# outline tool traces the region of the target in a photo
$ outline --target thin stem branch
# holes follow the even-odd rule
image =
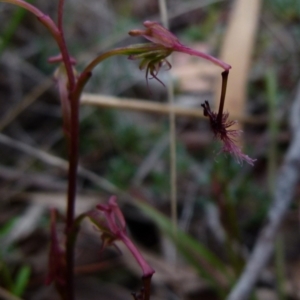
[[[136,247],[128,237],[127,235],[122,232],[119,233],[121,241],[124,243],[140,266],[143,272],[143,276],[142,277],[144,285],[144,300],[148,300],[150,299],[151,279],[155,271],[153,269],[145,260]]]
[[[181,53],[191,54],[189,55],[200,57],[209,61],[222,68],[226,71],[229,71],[231,68],[231,66],[217,58],[214,57],[208,54],[192,49],[183,45],[179,46],[181,47],[174,47],[173,51],[183,52]]]
[[[1,0],[1,2],[4,2],[16,5],[17,6],[21,7],[29,11],[34,14],[37,18],[44,16],[44,13],[43,13],[37,8],[33,5],[25,1],[21,0]]]
[[[64,0],[59,0],[58,9],[58,21],[59,39],[58,43],[61,53],[62,57],[66,70],[68,78],[69,84],[69,91],[71,92],[74,90],[76,82],[75,81],[75,76],[72,68],[71,57],[67,48],[64,34],[63,23],[63,16]]]
[[[134,257],[136,261],[137,261],[141,268],[143,273],[143,277],[146,277],[154,274],[155,271],[153,269],[145,260],[137,248],[132,242],[128,236],[122,232],[119,232],[120,239],[122,240],[122,241],[130,251]]]
[[[57,42],[59,45],[59,31],[56,25],[50,17],[46,15],[41,11],[37,8],[29,3],[22,0],[0,0],[0,2],[3,2],[12,4],[25,9],[35,15],[38,19],[50,32],[54,38]]]
[[[71,81],[70,83],[70,92],[69,96],[71,109],[71,124],[69,129],[70,133],[69,144],[69,153],[68,196],[67,209],[66,232],[67,237],[66,252],[66,274],[67,282],[68,300],[74,300],[74,247],[75,240],[74,236],[76,228],[74,228],[74,219],[75,201],[77,185],[77,176],[78,160],[79,152],[78,154],[79,140],[79,101],[81,93],[86,83],[90,77],[93,69],[95,67],[104,60],[112,56],[125,54],[127,55],[132,51],[134,53],[145,48],[143,44],[138,50],[129,48],[120,48],[106,52],[100,55],[89,64],[82,73],[76,84],[74,80],[74,89],[71,88]],[[69,59],[66,61],[64,60],[66,68],[71,65],[70,61],[70,57],[65,46],[63,36],[62,37],[62,48],[65,52],[61,54],[64,55]]]
[[[217,118],[218,122],[222,123],[222,119],[224,106],[225,101],[226,93],[227,84],[229,71],[227,70],[223,72],[222,73],[222,84],[220,100],[218,113]]]
[[[59,38],[58,43],[67,74],[68,78],[68,96],[71,110],[70,123],[70,128],[68,128],[70,135],[67,139],[68,139],[69,168],[68,173],[67,209],[65,232],[66,236],[66,294],[67,300],[71,300],[75,299],[74,290],[74,281],[75,241],[74,237],[75,231],[74,225],[76,196],[77,188],[77,175],[79,151],[79,94],[73,94],[76,87],[75,75],[72,67],[71,58],[66,44],[63,27],[63,16],[64,0],[59,0],[58,9],[58,22]]]
[[[75,228],[74,227],[75,203],[76,198],[77,184],[77,171],[78,167],[79,147],[79,100],[75,97],[71,97],[71,125],[69,129],[70,131],[70,137],[68,141],[69,151],[69,159],[68,182],[68,191],[67,206],[66,227],[65,231],[67,236],[66,249],[66,268],[67,290],[67,294],[68,300],[73,300],[74,298],[74,233]]]
[[[132,54],[136,55],[140,53],[142,54],[143,53],[150,50],[152,51],[159,50],[163,50],[162,46],[153,44],[151,43],[146,43],[142,44],[136,44],[126,47],[117,48],[112,50],[107,51],[101,54],[91,61],[88,65],[83,71],[82,73],[90,72],[99,64],[104,60],[109,57],[117,55],[128,55],[128,56]]]
[[[82,91],[90,76],[94,68],[107,58],[118,55],[126,55],[128,56],[132,54],[136,55],[140,53],[142,53],[146,50],[150,50],[149,49],[150,46],[152,51],[161,49],[161,46],[157,45],[154,45],[147,43],[143,44],[138,44],[127,47],[123,47],[114,49],[103,53],[98,56],[89,63],[85,68],[79,77],[77,83],[75,93],[74,95],[79,98],[79,96],[82,92]]]

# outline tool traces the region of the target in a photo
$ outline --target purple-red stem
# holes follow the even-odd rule
[[[64,0],[59,0],[58,17],[58,25],[56,25],[50,17],[46,15],[37,8],[26,1],[20,0],[2,0],[2,2],[10,3],[24,8],[34,14],[38,19],[50,32],[58,44],[66,70],[68,79],[68,89],[69,93],[68,97],[70,102],[71,112],[71,122],[69,130],[70,136],[68,141],[69,151],[68,193],[67,208],[66,231],[66,275],[66,296],[68,300],[74,300],[74,232],[73,234],[74,226],[74,215],[77,179],[78,152],[79,138],[79,95],[75,91],[76,84],[75,77],[72,67],[71,60],[65,41],[63,29],[63,10]]]
[[[179,45],[181,46],[175,46],[171,49],[174,51],[185,53],[193,56],[197,56],[205,59],[219,66],[225,70],[225,71],[229,71],[231,68],[231,66],[217,58],[214,57],[208,54],[192,49],[183,45]]]
[[[227,84],[228,77],[229,71],[227,70],[223,72],[222,73],[222,84],[220,100],[218,113],[217,117],[217,121],[218,121],[220,125],[222,122],[223,113],[225,100]]]
[[[69,147],[69,159],[68,182],[68,194],[67,205],[66,228],[65,232],[67,240],[66,245],[66,276],[67,300],[74,300],[74,233],[74,224],[75,204],[77,185],[77,176],[79,139],[79,101],[77,97],[70,97],[71,103],[71,117],[70,136],[68,145]]]
[[[119,236],[120,238],[130,251],[140,266],[143,272],[143,277],[146,277],[154,274],[155,271],[152,268],[145,260],[136,247],[124,232],[119,232]]]
[[[150,299],[151,289],[151,285],[152,273],[151,275],[145,276],[144,275],[142,279],[143,281],[143,287],[144,289],[143,288],[144,294],[144,300],[148,300]]]
[[[144,300],[149,300],[150,298],[150,290],[151,280],[152,276],[155,272],[152,268],[145,260],[136,247],[124,232],[120,231],[119,234],[120,238],[130,251],[140,266],[143,272],[143,276],[142,277],[144,285]]]
[[[73,234],[74,226],[74,217],[76,193],[77,181],[78,149],[79,143],[79,95],[75,93],[76,83],[71,61],[71,58],[66,45],[63,29],[63,12],[64,0],[59,0],[58,15],[58,26],[53,22],[51,18],[43,13],[38,9],[25,1],[19,0],[10,0],[5,2],[7,2],[21,6],[33,13],[46,28],[51,32],[59,47],[66,70],[68,79],[68,89],[69,93],[68,97],[70,102],[71,111],[69,132],[71,133],[68,141],[69,159],[68,182],[67,216],[66,219],[66,261],[66,296],[68,300],[74,300],[74,232]]]
[[[63,28],[63,14],[64,0],[60,0],[59,2],[58,9],[58,25],[59,39],[57,39],[57,42],[60,49],[67,73],[68,78],[69,82],[69,86],[68,87],[70,92],[73,92],[75,88],[76,83],[75,80],[74,71],[73,73],[71,58],[66,45]],[[70,100],[71,102],[71,97]]]
[[[59,0],[58,9],[58,16],[59,44],[60,49],[67,73],[68,77],[68,86],[70,106],[71,110],[70,123],[68,143],[69,166],[68,175],[68,188],[67,211],[65,232],[66,236],[66,294],[67,300],[74,300],[74,253],[75,249],[74,244],[74,224],[75,206],[77,186],[77,174],[79,151],[79,95],[74,94],[76,86],[75,78],[71,62],[71,58],[66,45],[63,27],[63,14],[64,0]]]

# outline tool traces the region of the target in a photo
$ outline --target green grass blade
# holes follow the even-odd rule
[[[218,257],[199,242],[187,234],[179,230],[174,237],[171,221],[166,217],[155,209],[144,203],[140,202],[136,204],[143,210],[145,214],[152,218],[162,231],[171,238],[182,254],[185,258],[192,266],[196,268],[199,273],[213,285],[218,292],[224,296],[225,290],[220,284],[220,279],[219,275],[229,280],[229,283],[232,284],[234,280],[233,274],[229,272],[228,268],[226,266]]]
[[[24,267],[23,265],[17,274],[14,285],[11,292],[15,295],[18,296],[22,296],[28,284],[30,277],[31,271],[29,267],[25,265]]]

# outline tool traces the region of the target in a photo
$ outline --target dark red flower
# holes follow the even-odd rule
[[[111,196],[107,204],[101,204],[97,205],[97,209],[90,212],[87,215],[90,219],[97,227],[102,233],[102,237],[104,245],[105,246],[112,244],[117,240],[121,240],[126,246],[132,254],[141,268],[143,273],[143,277],[148,277],[153,275],[155,271],[153,269],[146,261],[133,243],[128,236],[126,230],[126,222],[122,212],[117,204],[115,196]]]
[[[231,66],[224,62],[210,55],[190,48],[182,44],[175,35],[172,34],[169,30],[165,28],[157,22],[150,21],[146,21],[142,24],[147,28],[144,30],[131,30],[128,35],[135,36],[142,36],[150,41],[155,44],[163,47],[166,49],[171,50],[169,54],[174,51],[185,53],[191,55],[200,57],[210,61],[215,64],[227,71],[231,69]]]
[[[182,44],[175,35],[158,23],[151,21],[146,21],[142,24],[147,28],[143,30],[138,29],[129,31],[129,35],[136,37],[141,36],[148,40],[154,44],[142,44],[141,48],[137,47],[137,54],[133,54],[128,57],[131,59],[141,59],[140,69],[146,68],[146,78],[148,83],[148,75],[150,75],[161,83],[163,83],[158,79],[157,75],[160,69],[164,64],[168,66],[169,70],[171,68],[171,64],[166,59],[171,53],[175,51],[185,53],[191,55],[200,57],[210,61],[215,64],[228,71],[231,67],[231,66],[220,60],[210,55],[190,48]],[[144,49],[143,53],[139,49]]]
[[[158,44],[170,49],[172,49],[176,47],[176,46],[180,46],[181,44],[176,36],[174,35],[168,30],[158,23],[156,22],[150,21],[146,21],[142,24],[147,28],[144,30],[131,30],[128,35],[135,36],[142,36],[155,44]]]

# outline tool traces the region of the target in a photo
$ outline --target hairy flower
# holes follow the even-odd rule
[[[153,78],[155,79],[163,85],[165,85],[163,83],[157,76],[161,67],[165,65],[170,69],[171,69],[171,65],[166,58],[166,57],[170,55],[171,51],[162,47],[158,46],[152,47],[154,46],[150,44],[147,51],[143,53],[139,54],[135,54],[129,55],[128,59],[135,60],[141,60],[140,64],[139,66],[140,70],[146,69],[146,75],[147,85],[148,83],[148,79],[152,79]],[[149,78],[149,73],[153,77]]]
[[[158,81],[163,84],[157,77],[158,73],[160,69],[163,65],[167,65],[170,70],[171,64],[165,59],[174,51],[185,53],[191,55],[200,57],[210,61],[226,70],[230,70],[231,66],[218,59],[214,57],[199,51],[190,48],[182,44],[175,35],[158,23],[150,21],[146,21],[142,24],[147,28],[143,30],[138,29],[129,31],[129,35],[136,37],[141,36],[148,40],[154,44],[149,44],[149,48],[142,53],[134,54],[129,56],[130,59],[141,59],[140,69],[146,68],[146,78],[148,84],[148,76],[149,74]]]
[[[253,166],[256,159],[251,159],[248,155],[244,154],[241,150],[236,144],[235,139],[241,134],[241,130],[228,129],[238,121],[232,121],[228,120],[229,114],[223,112],[220,118],[216,112],[211,111],[208,101],[205,101],[205,103],[200,105],[203,107],[204,116],[207,116],[209,119],[211,128],[214,133],[215,137],[219,139],[223,142],[223,146],[220,152],[226,152],[234,156],[237,162],[241,164],[244,161]]]

